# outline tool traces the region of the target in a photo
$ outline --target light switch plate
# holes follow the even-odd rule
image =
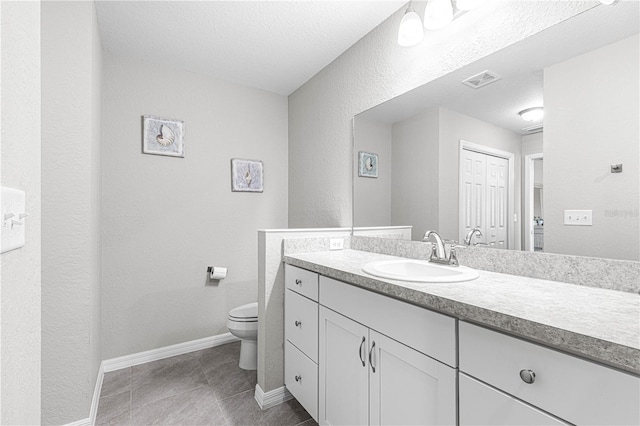
[[[21,247],[25,245],[25,226],[26,221],[25,202],[25,192],[17,189],[2,187],[0,194],[0,219],[1,223],[0,230],[0,253],[4,253]]]
[[[572,226],[592,226],[592,210],[564,210],[564,224]]]

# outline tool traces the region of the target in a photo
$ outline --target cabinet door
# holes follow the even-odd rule
[[[321,306],[320,311],[319,338],[319,406],[318,421],[320,425],[368,425],[368,405],[369,393],[367,351],[368,345],[368,329],[364,326],[337,313]]]
[[[369,357],[370,367],[370,425],[456,425],[456,373],[454,369],[381,334],[371,329],[369,333],[370,343]]]
[[[459,377],[459,385],[460,393],[459,398],[460,426],[529,426],[552,425],[567,425],[567,424],[533,407],[461,373]]]

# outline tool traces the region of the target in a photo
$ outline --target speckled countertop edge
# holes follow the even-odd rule
[[[640,376],[640,296],[635,294],[478,270],[480,276],[477,280],[461,283],[451,283],[421,284],[376,278],[361,271],[362,266],[368,262],[398,258],[393,256],[354,250],[284,255],[284,262],[345,282],[468,321],[483,325],[618,368]]]

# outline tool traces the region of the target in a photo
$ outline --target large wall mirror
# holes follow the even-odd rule
[[[640,261],[640,91],[639,2],[620,2],[613,6],[598,6],[443,77],[355,116],[354,123],[354,227],[411,225],[413,240],[421,240],[426,230],[435,229],[445,238],[460,241],[469,230],[476,227],[483,233],[475,242],[489,247]],[[518,112],[543,105],[544,118],[525,122]]]

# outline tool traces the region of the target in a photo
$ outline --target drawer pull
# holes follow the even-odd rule
[[[520,371],[520,377],[525,383],[529,384],[533,384],[535,381],[535,377],[536,375],[534,371],[526,369],[524,369]]]
[[[295,324],[296,327],[300,327],[302,324],[302,322],[297,320],[296,319]]]
[[[363,356],[363,349],[365,342],[365,337],[363,337],[361,344],[359,348],[359,356],[362,363],[362,366],[365,367],[365,360]]]
[[[375,346],[375,341],[373,341],[372,344],[371,348],[369,352],[369,362],[373,373],[375,373],[375,367],[373,363],[373,354]]]
[[[302,280],[300,279],[296,279],[295,282],[296,285],[301,286],[302,284]]]
[[[295,377],[295,381],[297,382],[301,382],[301,378],[302,379],[300,375],[296,375]]]

